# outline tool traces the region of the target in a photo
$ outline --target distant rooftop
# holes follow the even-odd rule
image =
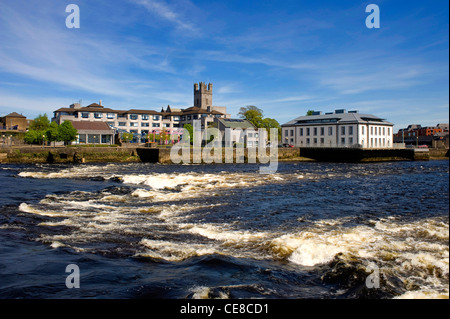
[[[254,129],[255,127],[252,123],[245,119],[218,119],[222,124],[225,128],[242,129]]]
[[[283,126],[309,125],[314,124],[351,123],[370,123],[379,124],[394,125],[386,120],[370,114],[363,114],[356,111],[350,111],[348,112],[344,109],[339,109],[332,112],[328,112],[324,114],[320,111],[315,111],[310,115],[301,116],[282,125]]]

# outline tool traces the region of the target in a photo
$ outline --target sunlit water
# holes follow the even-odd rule
[[[281,163],[275,175],[260,175],[258,165],[151,165],[147,164],[61,165],[0,165],[1,200],[0,205],[0,298],[369,298],[449,298],[449,161],[366,164]],[[81,272],[81,289],[67,289],[65,267],[70,264],[78,265]],[[366,284],[368,276],[374,274],[370,264],[378,269],[379,288],[369,288]]]

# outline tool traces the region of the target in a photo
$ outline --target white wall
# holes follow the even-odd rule
[[[365,148],[388,148],[393,146],[393,127],[386,125],[364,125],[356,124],[313,125],[309,126],[285,127],[282,128],[282,139],[281,144],[291,144],[297,147],[305,147],[309,146],[324,147],[346,147],[360,145]]]

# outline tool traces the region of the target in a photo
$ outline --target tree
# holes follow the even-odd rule
[[[46,139],[50,142],[54,142],[59,141],[59,128],[57,123],[56,122],[52,122],[46,132]]]
[[[259,108],[255,106],[249,105],[250,106],[242,107],[240,108],[240,112],[237,114],[242,118],[243,118],[247,120],[258,128],[262,127],[263,115],[263,111]]]
[[[190,143],[193,144],[193,135],[194,137],[193,126],[190,124],[186,124],[182,127],[189,132],[190,136]]]
[[[42,144],[47,131],[48,130],[50,126],[50,122],[46,114],[42,115],[40,114],[39,116],[34,119],[30,125],[29,131],[26,134],[24,138],[25,142],[29,143],[30,144]]]
[[[70,121],[66,120],[58,127],[58,140],[63,141],[65,145],[67,145],[73,141],[76,140],[78,133],[76,129],[75,129]]]
[[[308,116],[312,116],[315,111],[313,110],[308,110],[306,114]]]
[[[131,133],[122,133],[122,137],[121,138],[127,143],[128,143],[134,139],[134,135]]]
[[[279,123],[279,122],[274,119],[270,118],[264,118],[262,121],[261,127],[266,129],[269,135],[270,133],[270,129],[272,128],[276,128],[278,131],[278,140],[281,140],[281,127]]]
[[[44,132],[32,130],[29,130],[25,135],[24,139],[26,143],[31,144],[42,144],[43,142],[43,136]]]
[[[42,115],[40,114],[35,118],[30,125],[29,130],[45,132],[50,126],[50,122],[48,118],[47,114]]]

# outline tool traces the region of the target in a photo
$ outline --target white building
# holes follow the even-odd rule
[[[369,114],[362,114],[357,111],[348,111],[342,109],[330,113],[314,112],[312,115],[299,117],[283,125],[282,126],[282,143],[289,144],[299,147],[348,147],[371,148],[393,148],[393,124],[385,120]]]

